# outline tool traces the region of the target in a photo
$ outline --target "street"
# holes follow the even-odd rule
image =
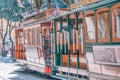
[[[51,78],[48,79],[40,75],[40,73],[34,72],[27,72],[21,69],[21,67],[17,65],[18,64],[14,62],[9,58],[4,58],[0,57],[0,80],[57,80],[55,79],[49,79]]]

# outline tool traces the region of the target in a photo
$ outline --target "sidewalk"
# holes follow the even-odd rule
[[[0,62],[10,63],[14,63],[12,59],[9,57],[4,57],[0,56]]]

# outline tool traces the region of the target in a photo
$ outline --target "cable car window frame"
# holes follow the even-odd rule
[[[109,12],[109,8],[102,8],[98,10],[97,11],[96,15],[97,13],[97,34],[98,42],[110,42],[110,21]],[[105,37],[103,38],[101,38],[99,33],[100,33],[99,27],[98,22],[99,24],[99,17],[100,19],[99,14],[105,13],[108,12],[107,17],[108,20],[105,21],[109,21],[107,23],[109,24],[106,24],[105,28],[106,26],[105,33]],[[103,20],[103,22],[104,22],[104,21]]]
[[[35,32],[35,28],[32,28],[32,45],[35,45],[35,37],[36,39],[35,35],[36,37]]]
[[[29,29],[28,30],[28,35],[27,33],[28,37],[28,45],[31,45],[32,41],[32,32],[31,28]]]
[[[96,42],[96,34],[95,36],[96,32],[95,29],[96,31],[96,23],[95,18],[95,14],[92,10],[91,12],[88,13],[87,11],[84,16],[85,22],[84,20],[85,30],[85,41],[88,42]],[[88,33],[87,29],[88,25],[87,27],[86,17],[89,17],[90,16],[94,17],[94,34],[95,32],[94,37],[93,39],[89,39],[88,37]]]
[[[24,44],[27,45],[28,43],[28,30],[26,29],[24,29]]]
[[[120,29],[120,4],[117,4],[115,5],[111,8],[111,12],[112,13],[111,16],[112,16],[112,36],[113,37],[112,40],[113,42],[119,42],[120,41],[120,36],[119,37],[117,37],[117,32],[116,32],[117,26],[116,26],[117,24],[115,24],[116,22],[115,20],[116,20],[116,15],[119,15],[119,29]],[[115,13],[115,9],[119,9],[118,14]],[[119,34],[120,34],[120,31]],[[117,31],[118,31],[118,30]]]

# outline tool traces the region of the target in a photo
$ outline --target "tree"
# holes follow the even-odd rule
[[[28,5],[30,4],[25,1],[27,0],[18,0],[20,1],[16,0],[0,0],[0,12],[1,26],[0,25],[1,29],[0,34],[2,41],[2,51],[6,50],[5,49],[5,43],[7,34],[9,34],[10,37],[9,38],[12,45],[12,54],[13,52],[13,47],[14,43],[12,39],[11,33],[14,28],[15,28],[16,24],[17,23],[23,20],[23,16],[22,13],[24,13],[30,5]],[[7,24],[8,25],[4,26],[3,25],[4,21],[3,23],[3,19],[5,19],[7,23]],[[5,26],[6,29],[4,33],[3,29]],[[22,4],[20,4],[21,1]]]

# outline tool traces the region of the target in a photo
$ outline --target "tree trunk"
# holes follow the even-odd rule
[[[10,38],[9,39],[12,45],[11,46],[11,58],[15,59],[13,58],[15,58],[14,49],[14,43],[12,39],[11,32],[12,32],[11,30],[9,36]]]
[[[1,47],[0,45],[1,50],[0,55],[1,57],[2,55],[3,48],[2,50],[3,42],[3,18],[1,18],[1,29],[0,33],[1,39],[1,45],[0,43]]]
[[[9,28],[9,39],[12,45],[11,46],[11,58],[15,59],[15,48],[14,43],[12,39],[12,34],[11,36],[12,31],[16,25],[16,22],[15,22],[14,26],[10,31],[10,25]]]
[[[10,22],[9,24],[9,20],[7,20],[7,24],[5,34],[3,33],[2,46],[2,54],[4,54],[5,50],[5,44],[6,38],[8,31],[8,29],[11,24]]]

